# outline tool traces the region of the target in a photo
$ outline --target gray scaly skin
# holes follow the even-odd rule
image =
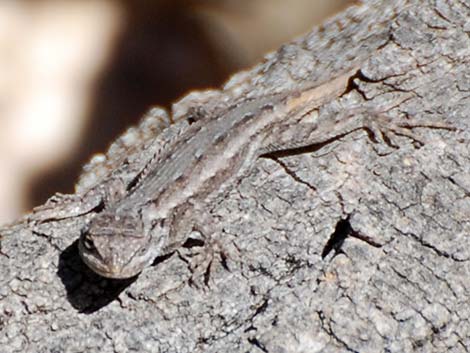
[[[95,272],[108,278],[127,278],[136,275],[151,264],[157,256],[168,254],[184,244],[192,230],[205,229],[200,233],[209,238],[215,230],[207,226],[211,223],[204,211],[204,205],[246,174],[260,156],[272,152],[330,142],[360,129],[367,129],[377,137],[393,134],[405,135],[419,142],[409,129],[419,126],[453,129],[444,124],[423,124],[401,119],[393,121],[383,114],[361,108],[321,121],[316,121],[315,114],[319,107],[340,97],[346,92],[350,80],[356,72],[357,68],[316,87],[244,101],[220,114],[204,115],[165,145],[164,151],[159,151],[157,158],[150,160],[147,165],[131,183],[132,187],[118,178],[104,185],[104,208],[97,213],[83,232],[79,242],[79,252],[85,263]],[[312,121],[305,123],[310,117]]]

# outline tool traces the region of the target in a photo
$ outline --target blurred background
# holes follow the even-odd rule
[[[55,192],[72,193],[83,164],[95,153],[105,151],[110,142],[131,125],[136,123],[147,109],[155,104],[170,108],[171,103],[193,89],[217,87],[236,72],[256,64],[265,54],[351,4],[353,0],[160,0],[136,0],[132,1],[104,0],[0,0],[0,224],[11,221],[32,207],[42,203]]]

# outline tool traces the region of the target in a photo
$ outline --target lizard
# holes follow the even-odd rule
[[[359,69],[356,67],[324,83],[305,89],[274,94],[242,101],[236,105],[216,114],[200,114],[197,119],[168,142],[155,158],[151,159],[130,183],[124,183],[118,177],[104,187],[104,203],[81,232],[79,240],[79,253],[85,264],[99,275],[109,278],[121,279],[133,277],[152,264],[155,258],[171,253],[184,244],[192,231],[197,230],[209,240],[212,232],[209,216],[204,211],[204,205],[217,195],[226,192],[230,186],[249,172],[258,158],[280,151],[330,143],[355,131],[364,129],[383,142],[392,141],[391,134],[406,136],[419,143],[423,142],[410,130],[416,127],[426,127],[451,130],[456,130],[445,123],[425,123],[408,119],[392,119],[385,114],[386,108],[380,111],[359,107],[320,121],[316,115],[320,107],[347,94],[353,79],[358,76]]]

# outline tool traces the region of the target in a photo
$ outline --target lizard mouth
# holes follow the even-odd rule
[[[103,277],[113,279],[127,279],[138,275],[141,271],[125,266],[120,265],[115,263],[109,264],[106,263],[101,259],[90,253],[84,249],[84,245],[79,241],[79,253],[82,260],[88,268],[97,274]]]
[[[88,259],[87,256],[82,256],[83,261],[92,271],[101,276],[106,278],[115,279],[127,279],[138,275],[141,271],[130,271],[124,268],[117,266],[106,266],[101,264],[97,265],[97,263]]]

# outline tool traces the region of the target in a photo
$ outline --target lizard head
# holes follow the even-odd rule
[[[95,217],[86,229],[82,233],[79,242],[79,253],[85,264],[95,272],[102,276],[110,278],[127,278],[135,276],[153,261],[152,253],[149,251],[151,238],[150,233],[145,231],[144,224],[140,214],[130,213],[125,213],[119,214],[115,212],[109,213],[103,212]]]

